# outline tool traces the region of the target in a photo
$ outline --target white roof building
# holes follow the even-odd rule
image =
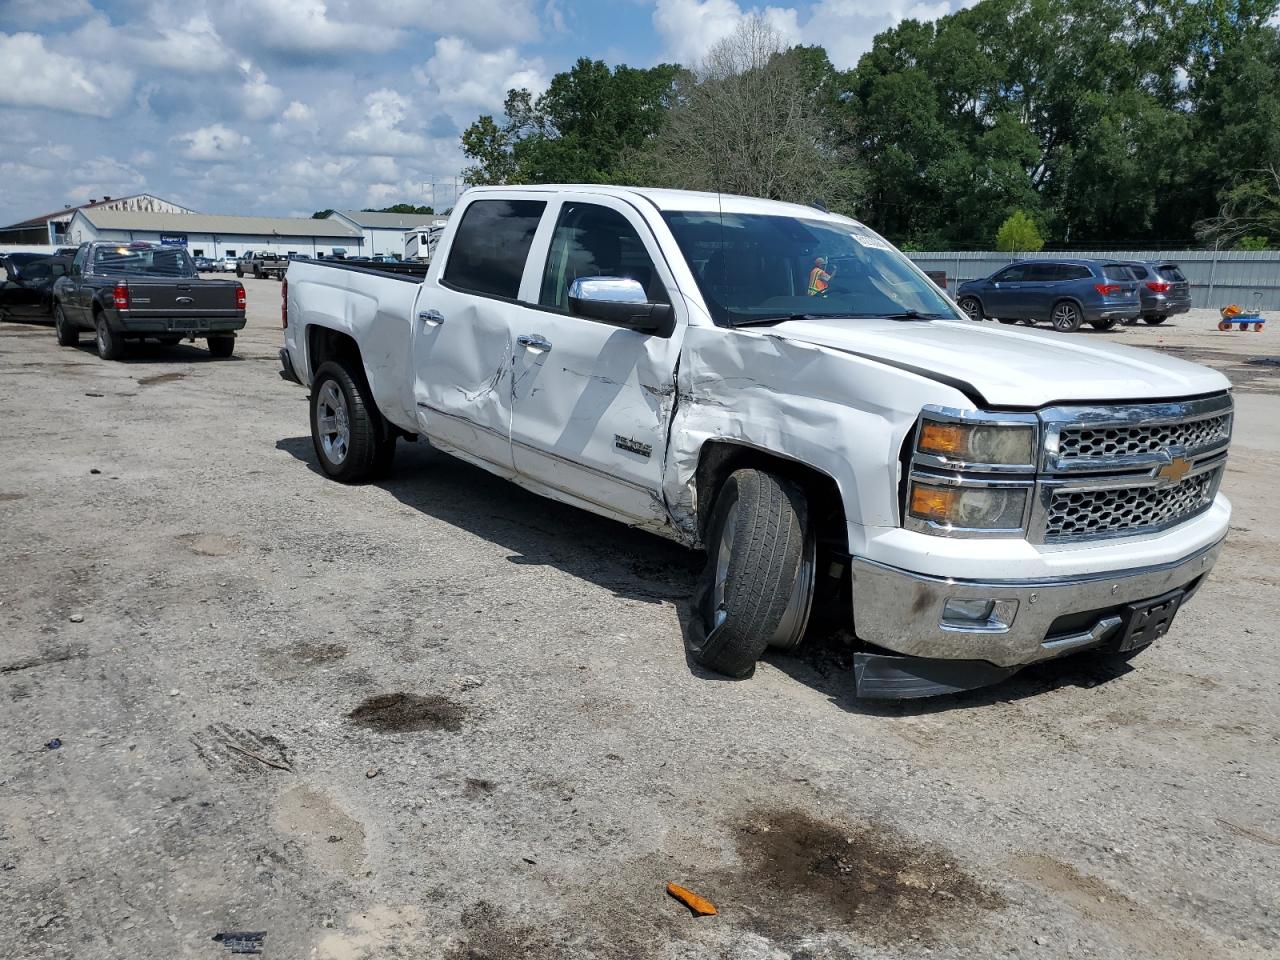
[[[329,215],[329,219],[346,225],[359,232],[365,241],[363,251],[367,255],[387,254],[404,255],[406,234],[418,227],[440,218],[438,214],[408,214],[371,212],[356,210],[334,210]]]
[[[238,256],[249,250],[265,250],[285,255],[292,253],[308,256],[329,255],[339,252],[351,255],[367,253],[360,232],[336,220],[324,219],[156,213],[89,208],[76,211],[67,232],[67,243],[72,244],[101,239],[126,241],[139,240],[184,246],[194,256],[206,256],[217,259]]]

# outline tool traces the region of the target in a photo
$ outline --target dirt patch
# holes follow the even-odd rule
[[[136,381],[141,386],[150,386],[182,380],[188,378],[190,374],[183,372],[169,372],[140,378]]]
[[[21,493],[0,493],[0,502],[10,502],[23,499],[28,495]]]
[[[829,927],[847,927],[872,942],[896,942],[912,935],[934,940],[949,928],[969,927],[981,912],[1001,909],[1006,903],[998,893],[988,890],[941,849],[918,842],[881,823],[848,826],[819,820],[801,810],[759,811],[734,828],[734,840],[744,867],[700,888],[717,904],[726,918],[736,914],[747,927],[773,939],[789,939],[802,930],[811,932]]]
[[[465,791],[469,796],[476,797],[491,794],[496,790],[497,785],[493,780],[482,778],[472,778],[468,777],[465,781]]]
[[[402,693],[376,695],[365,700],[347,715],[354,724],[381,733],[408,732],[428,730],[441,730],[456,733],[470,713],[467,708],[445,697],[437,695],[424,696]]]
[[[194,553],[205,556],[229,556],[238,553],[240,549],[240,543],[235,538],[214,534],[193,534],[179,535],[176,539]]]
[[[283,833],[299,841],[309,860],[326,870],[355,876],[363,863],[365,832],[362,825],[343,810],[330,795],[306,785],[299,785],[282,794],[276,806],[276,827]]]
[[[546,931],[510,920],[500,908],[493,904],[482,900],[468,906],[461,915],[460,922],[466,933],[464,939],[450,946],[443,955],[446,960],[542,960],[567,956],[565,945],[557,943]]]
[[[334,662],[348,656],[348,648],[339,644],[318,644],[300,643],[291,647],[286,651],[287,655],[292,661],[301,665],[308,666]]]

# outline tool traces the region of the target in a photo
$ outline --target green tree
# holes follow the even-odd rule
[[[330,215],[334,213],[334,210],[330,208],[314,212],[312,215],[312,219],[327,219]]]
[[[363,212],[372,212],[389,213],[413,215],[433,215],[435,211],[430,205],[421,206],[404,203],[398,203],[396,204],[382,208],[363,208]]]
[[[1037,252],[1043,249],[1044,241],[1034,220],[1021,210],[1015,210],[1000,227],[995,236],[995,246],[997,251],[1006,252]]]
[[[560,182],[606,182],[614,178],[621,158],[651,138],[664,125],[679,67],[666,64],[643,70],[622,65],[610,69],[605,63],[581,57],[569,71],[556,74],[546,91],[535,99],[527,90],[509,90],[501,122],[488,115],[482,116],[461,135],[464,153],[475,163],[464,172],[465,181],[472,184]]]
[[[1235,247],[1243,251],[1266,251],[1269,247],[1269,241],[1267,237],[1261,236],[1242,236]]]

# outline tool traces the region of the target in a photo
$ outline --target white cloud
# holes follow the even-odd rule
[[[759,15],[789,44],[801,42],[797,11],[793,8],[774,7],[742,9],[734,0],[658,0],[653,15],[653,23],[664,43],[667,57],[688,66],[697,64],[714,45],[732,34],[747,16]]]
[[[282,119],[287,122],[296,123],[306,123],[312,120],[314,116],[314,111],[307,105],[294,99],[282,113]]]
[[[515,43],[529,43],[539,39],[539,18],[533,8],[533,0],[416,0],[332,0],[333,11],[354,22],[376,23],[385,27],[416,29],[435,34],[448,34],[466,36],[479,46],[492,47]]]
[[[72,185],[69,189],[69,196],[88,199],[108,195],[120,196],[137,192],[143,188],[146,182],[141,173],[131,166],[106,155],[100,155],[80,162],[71,173]]]
[[[154,36],[137,37],[138,26],[118,27],[114,36],[123,43],[125,49],[135,52],[139,59],[148,65],[186,73],[210,73],[226,69],[233,61],[233,53],[228,47],[207,15],[199,14],[181,22],[169,22],[163,19],[166,15],[165,7],[153,7],[151,27],[155,32]],[[95,49],[102,42],[100,37],[95,43]]]
[[[93,58],[64,56],[47,48],[42,37],[32,33],[0,34],[0,102],[22,107],[50,109],[103,117],[110,116],[123,105],[135,81],[132,72],[123,66],[97,62]]]
[[[854,67],[862,54],[870,50],[875,35],[891,28],[904,19],[931,21],[973,4],[977,0],[935,0],[929,3],[918,0],[877,0],[871,3],[864,0],[821,0],[811,9],[811,16],[803,28],[803,42],[824,45],[833,64],[840,70]]]
[[[93,11],[88,0],[3,0],[0,4],[0,22],[11,27],[32,27],[59,22],[73,17],[90,15]]]
[[[348,130],[341,140],[342,148],[350,153],[395,156],[418,154],[426,150],[428,141],[421,134],[403,129],[402,125],[410,113],[410,104],[407,98],[392,89],[383,88],[364,97],[363,118]]]
[[[238,64],[244,77],[240,92],[240,103],[245,116],[252,120],[260,120],[272,115],[278,110],[283,94],[280,88],[268,82],[266,74],[245,59]]]
[[[243,45],[269,50],[280,54],[311,57],[323,54],[343,54],[384,52],[400,44],[406,35],[399,28],[379,23],[364,6],[352,10],[349,20],[333,13],[325,0],[288,0],[284,2],[261,2],[257,0],[228,0],[221,12],[222,21]]]
[[[222,124],[215,124],[172,137],[170,142],[180,147],[180,154],[187,159],[203,162],[217,162],[235,159],[243,155],[250,144],[250,138]]]
[[[460,125],[469,124],[480,112],[492,112],[500,108],[509,89],[526,88],[536,94],[544,90],[548,82],[543,61],[539,58],[524,59],[513,46],[485,53],[476,49],[467,41],[457,36],[444,36],[436,40],[433,55],[423,66],[414,70],[413,76],[435,95],[435,105]]]

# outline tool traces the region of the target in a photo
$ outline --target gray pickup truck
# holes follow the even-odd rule
[[[188,253],[180,248],[140,242],[96,241],[80,245],[67,274],[57,279],[53,292],[53,314],[59,345],[76,346],[81,331],[94,331],[100,358],[110,360],[125,359],[129,341],[150,338],[172,346],[182,339],[206,338],[211,355],[222,358],[232,356],[236,332],[246,326],[245,289],[238,281],[200,278]]]
[[[236,276],[241,278],[247,274],[259,279],[272,276],[278,280],[282,280],[289,264],[289,259],[269,251],[247,251],[237,260],[235,270]]]

